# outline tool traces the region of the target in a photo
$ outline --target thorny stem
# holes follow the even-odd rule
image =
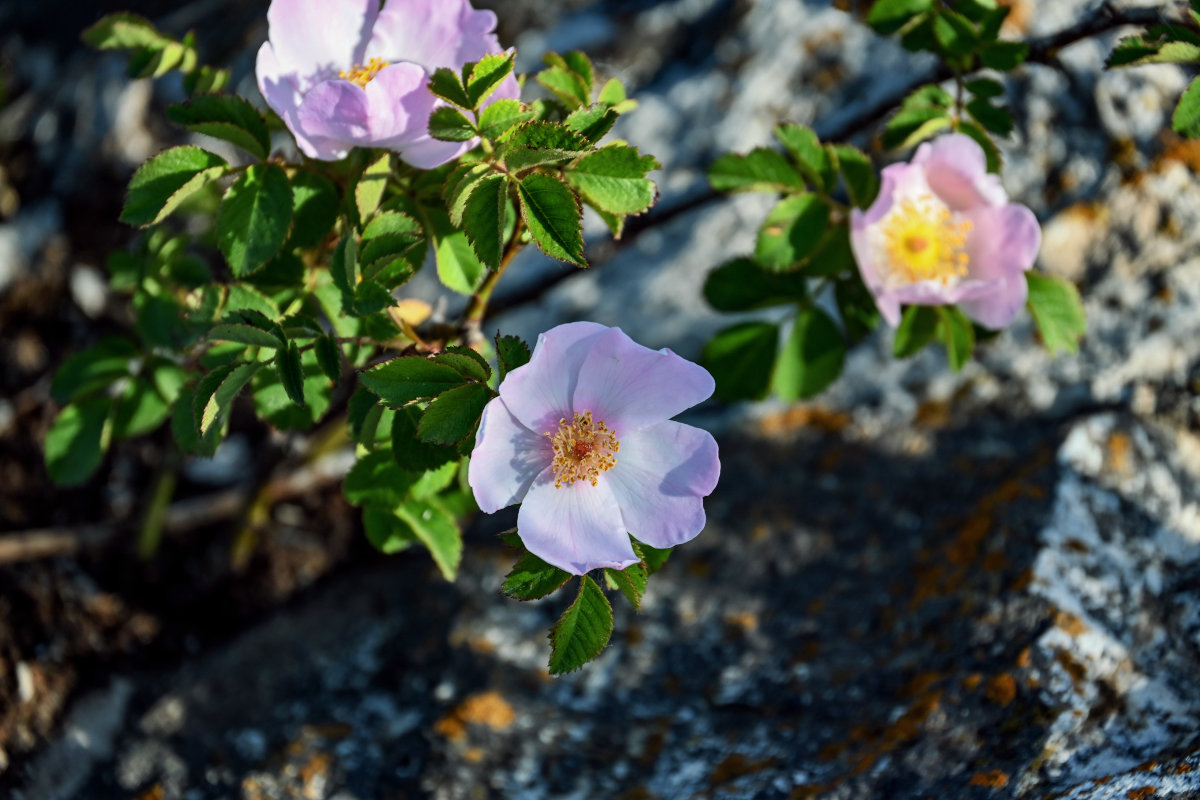
[[[486,314],[491,297],[496,285],[508,266],[524,246],[520,239],[524,224],[518,219],[514,232],[502,257],[496,268],[488,272],[477,291],[473,294],[464,313],[463,333],[465,345],[470,346],[482,340],[482,322]]]

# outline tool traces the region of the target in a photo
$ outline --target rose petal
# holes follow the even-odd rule
[[[705,368],[684,359],[667,349],[655,351],[636,343],[618,328],[611,328],[592,340],[579,372],[578,384],[573,393],[573,411],[591,410],[598,420],[604,420],[620,437],[670,418],[710,397],[715,387],[715,381]]]
[[[619,504],[626,528],[638,540],[657,548],[671,547],[693,539],[705,526],[705,514],[701,498],[711,493],[716,485],[720,472],[717,443],[707,431],[673,421],[666,421],[647,427],[622,441],[616,465],[601,477],[610,484]]]
[[[961,310],[969,317],[983,326],[995,330],[1002,329],[1010,325],[1025,304],[1028,293],[1028,287],[1023,272],[995,282],[994,286],[988,294],[973,300],[963,300],[958,303]]]
[[[403,3],[390,0],[379,14],[366,49],[366,58],[376,57],[392,62],[401,60],[414,62],[424,67],[431,73],[440,66],[457,70],[465,63],[479,60],[483,55],[500,50],[496,37],[492,35],[497,23],[496,15],[488,10],[475,11],[467,0],[409,0]]]
[[[987,172],[986,156],[982,148],[975,140],[963,134],[949,134],[921,145],[911,163],[923,167],[929,187],[952,210],[957,212],[983,205],[1002,205],[1008,200],[999,178]]]
[[[575,322],[562,325],[540,334],[529,363],[510,372],[498,389],[508,409],[521,423],[534,432],[544,433],[557,430],[559,418],[570,418],[573,412],[572,397],[583,361],[591,341],[609,329],[595,322]]]
[[[369,115],[371,146],[397,148],[415,140],[428,136],[429,117],[437,101],[427,88],[428,73],[418,64],[404,62],[391,65],[378,72],[364,87]]]
[[[547,468],[537,478],[525,496],[518,517],[518,534],[529,551],[551,564],[574,574],[583,574],[593,569],[605,567],[622,569],[638,562],[625,528],[617,501],[610,487],[602,480],[595,487],[583,480],[560,488],[555,488],[552,470]]]
[[[974,209],[962,215],[973,223],[967,243],[970,277],[980,279],[997,279],[1006,278],[1029,269],[1035,261],[1041,243],[1041,232],[1036,218],[1029,208],[1015,203],[997,207],[983,207]]]
[[[269,28],[268,37],[283,68],[315,82],[336,77],[338,72],[363,63],[363,57],[379,8],[378,0],[339,0],[336,4],[325,0],[272,0],[267,13]],[[310,86],[301,84],[298,89],[305,92]]]
[[[370,112],[365,91],[357,85],[345,80],[336,79],[322,82],[305,94],[296,114],[299,135],[307,139],[316,152],[309,156],[325,160],[341,160],[354,146],[370,142]]]
[[[256,74],[259,90],[268,104],[283,120],[285,124],[295,137],[301,150],[311,157],[317,157],[317,148],[303,135],[296,114],[302,98],[295,75],[284,71],[270,43],[266,42],[261,47],[256,58]]]
[[[549,465],[553,457],[552,444],[547,437],[534,433],[520,423],[508,410],[501,399],[495,398],[485,407],[469,464],[468,479],[477,503],[484,512],[491,513],[521,501],[538,475]]]

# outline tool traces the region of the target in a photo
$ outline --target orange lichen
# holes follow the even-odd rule
[[[1130,800],[1143,800],[1155,796],[1157,792],[1156,787],[1150,786],[1144,786],[1137,789],[1130,790],[1126,793],[1126,797]]]
[[[760,435],[770,438],[793,434],[802,429],[810,428],[829,433],[838,433],[845,429],[850,421],[849,415],[843,412],[837,412],[813,406],[793,406],[783,411],[766,415],[758,421],[758,431]]]
[[[709,777],[711,784],[715,785],[730,782],[746,775],[755,774],[773,766],[779,761],[774,757],[758,761],[752,761],[743,754],[735,752],[728,756],[715,766]]]
[[[1000,770],[992,770],[984,772],[976,773],[970,780],[970,785],[998,789],[1002,788],[1008,784],[1009,777],[1006,773]]]
[[[1055,615],[1054,621],[1055,625],[1071,636],[1079,636],[1087,632],[1088,626],[1078,617],[1066,611],[1059,610]]]
[[[1128,472],[1131,466],[1132,441],[1128,434],[1116,430],[1108,438],[1106,445],[1109,467],[1114,471],[1122,473]]]
[[[988,683],[986,690],[987,698],[1001,707],[1009,705],[1016,697],[1017,689],[1015,680],[1011,674],[1003,673],[992,678]]]
[[[448,715],[438,720],[434,725],[435,732],[452,741],[461,742],[466,739],[468,725],[484,725],[495,730],[504,730],[515,721],[516,714],[512,706],[496,691],[489,691],[470,696]]]

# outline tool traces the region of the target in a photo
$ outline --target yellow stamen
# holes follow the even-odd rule
[[[554,456],[551,465],[554,473],[556,489],[571,484],[578,480],[587,480],[593,486],[597,485],[599,475],[615,466],[620,444],[615,433],[602,421],[594,423],[591,411],[574,413],[572,422],[560,418],[558,431],[543,434],[552,440]]]
[[[382,70],[391,64],[379,58],[371,58],[366,65],[355,65],[352,69],[339,72],[339,77],[352,82],[365,89],[367,84]]]
[[[906,199],[892,209],[882,222],[882,242],[886,256],[884,268],[893,284],[901,285],[933,280],[945,285],[955,282],[967,274],[969,258],[965,248],[967,236],[972,227],[970,220],[955,220],[951,210],[929,194],[913,199]]]

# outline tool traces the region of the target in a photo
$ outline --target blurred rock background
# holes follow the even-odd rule
[[[561,601],[520,604],[497,595],[512,558],[492,535],[511,523],[503,514],[470,527],[462,577],[449,586],[419,551],[386,559],[370,551],[336,485],[337,464],[299,465],[248,416],[216,464],[184,464],[173,527],[150,561],[137,557],[137,519],[170,442],[165,432],[118,447],[89,486],[55,491],[42,469],[40,444],[54,412],[47,389],[55,363],[127,323],[128,313],[104,288],[104,258],[133,235],[116,221],[128,175],[150,154],[181,139],[161,111],[183,95],[177,83],[128,82],[121,61],[82,50],[77,33],[106,10],[134,9],[174,34],[195,27],[206,61],[231,65],[240,92],[254,97],[253,54],[265,36],[265,2],[86,4],[0,2],[0,558],[0,794],[28,800],[79,798],[526,798],[1197,797],[1200,783],[1200,147],[1162,133],[1188,76],[1173,66],[1102,72],[1117,28],[1018,71],[1008,86],[1019,132],[1004,145],[1006,188],[1040,216],[1046,234],[1039,268],[1077,282],[1088,306],[1089,332],[1079,356],[1048,357],[1026,319],[979,349],[978,360],[955,376],[936,347],[909,361],[893,361],[886,329],[852,351],[844,378],[812,404],[701,408],[690,420],[719,432],[725,476],[709,503],[710,527],[655,577],[641,613],[619,607],[613,645],[595,664],[562,679],[547,678],[545,633]],[[624,78],[641,104],[616,133],[662,161],[660,207],[619,247],[593,225],[586,274],[526,251],[501,285],[493,326],[527,336],[571,318],[618,324],[643,343],[695,357],[708,335],[731,320],[707,310],[699,294],[705,273],[750,248],[769,198],[707,199],[703,167],[722,151],[769,144],[772,125],[790,119],[869,146],[873,111],[934,68],[861,25],[866,3],[770,0],[495,2],[502,38],[532,71],[544,49],[587,49],[603,73]],[[1042,40],[1115,10],[1178,13],[1183,3],[1014,0],[1009,35]],[[269,492],[270,522],[250,530],[232,524],[251,487]],[[38,545],[45,558],[13,560]]]

